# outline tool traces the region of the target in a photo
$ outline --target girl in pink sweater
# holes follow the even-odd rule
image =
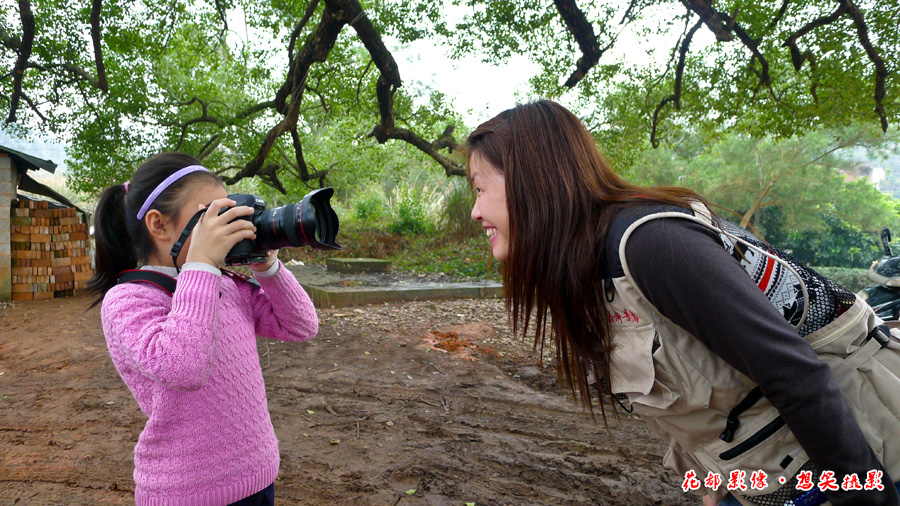
[[[270,252],[266,263],[250,265],[258,284],[219,271],[227,253],[239,240],[255,238],[255,228],[249,220],[234,220],[253,213],[250,207],[235,207],[219,179],[191,156],[180,153],[162,153],[147,160],[133,175],[130,181],[104,190],[95,214],[96,268],[90,286],[102,304],[103,329],[113,363],[148,419],[135,448],[135,497],[137,505],[261,505],[274,503],[274,483],[280,463],[277,442],[268,411],[264,383],[256,346],[256,335],[289,341],[301,341],[314,337],[319,327],[313,303],[290,272],[278,261],[276,252]],[[119,283],[119,273],[137,267],[177,277],[177,287],[172,294],[149,282]],[[209,206],[175,260],[168,255],[190,218],[205,206]]]

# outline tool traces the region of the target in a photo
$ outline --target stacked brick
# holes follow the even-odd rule
[[[71,295],[84,289],[84,283],[92,277],[90,245],[87,227],[78,216],[76,208],[51,209],[46,201],[21,200],[13,203],[10,220],[12,292],[12,300],[42,300]]]

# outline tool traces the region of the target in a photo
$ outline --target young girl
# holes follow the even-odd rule
[[[103,329],[114,365],[148,419],[135,448],[135,497],[137,505],[273,505],[275,480],[280,466],[277,441],[270,418],[256,343],[256,335],[289,341],[303,341],[316,335],[319,323],[312,303],[293,275],[277,260],[277,252],[270,252],[266,263],[250,265],[260,286],[237,277],[223,275],[219,268],[229,250],[241,239],[255,239],[255,227],[247,220],[235,218],[252,214],[250,207],[235,207],[220,180],[189,155],[173,152],[154,155],[136,170],[129,182],[109,187],[102,194],[95,214],[96,270],[89,286],[102,304]],[[177,287],[172,294],[149,282],[118,283],[121,271],[138,268],[177,277]],[[175,261],[169,254],[192,215],[208,205],[208,209],[194,229]]]
[[[560,375],[589,407],[589,377],[601,378],[617,397],[627,397],[632,407],[670,447],[663,463],[684,478],[683,488],[707,492],[703,504],[818,505],[829,499],[833,505],[898,505],[898,494],[891,481],[900,475],[900,342],[884,329],[870,308],[851,293],[729,223],[712,216],[702,196],[681,187],[636,187],[617,176],[604,162],[591,135],[573,114],[550,100],[515,106],[481,125],[468,137],[468,175],[477,195],[471,216],[484,226],[495,258],[502,262],[507,304],[516,331],[534,326],[537,341],[543,342],[547,325],[556,344]]]

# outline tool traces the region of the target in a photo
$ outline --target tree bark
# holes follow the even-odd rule
[[[28,0],[20,0],[18,1],[23,30],[23,34],[19,48],[19,54],[13,70],[13,90],[10,102],[10,112],[6,122],[12,123],[17,121],[16,113],[18,108],[20,99],[24,97],[22,86],[24,75],[28,61],[31,55],[35,33],[35,22],[30,3]]]
[[[582,57],[576,62],[576,69],[565,82],[564,86],[571,88],[584,78],[588,71],[598,63],[604,52],[600,45],[591,23],[583,12],[578,6],[574,0],[554,0],[554,3],[568,30],[576,40],[582,53]]]
[[[102,4],[102,0],[93,0],[92,4],[91,19],[91,33],[97,71],[97,87],[105,92],[109,92],[106,73],[103,58],[101,41],[102,37],[100,23],[100,19]]]

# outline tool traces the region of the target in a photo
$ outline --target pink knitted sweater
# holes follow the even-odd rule
[[[289,341],[307,340],[319,331],[314,306],[293,275],[281,265],[273,277],[257,278],[263,288],[198,269],[181,271],[174,296],[146,283],[118,284],[107,293],[102,304],[102,322],[110,354],[118,372],[149,419],[135,447],[135,496],[137,505],[227,505],[262,490],[274,481],[280,464],[277,441],[269,415],[261,368],[256,345],[256,335]]]

